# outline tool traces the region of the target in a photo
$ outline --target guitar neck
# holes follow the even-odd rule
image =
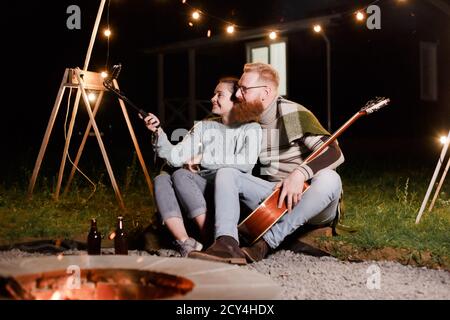
[[[305,159],[305,163],[307,163],[311,161],[315,158],[327,147],[333,142],[349,127],[354,123],[357,119],[366,114],[365,112],[358,112],[343,125],[331,136],[328,139],[322,146],[311,154]]]

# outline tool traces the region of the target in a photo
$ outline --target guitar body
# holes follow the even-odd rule
[[[274,192],[265,199],[249,216],[238,225],[238,231],[240,235],[248,244],[252,244],[255,242],[264,234],[287,212],[287,208],[285,202],[283,202],[282,207],[278,209],[278,201],[280,196],[281,188],[277,188]],[[303,193],[309,188],[309,184],[305,183],[303,189]]]

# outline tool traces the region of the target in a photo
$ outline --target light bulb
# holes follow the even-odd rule
[[[365,16],[362,12],[358,11],[356,14],[356,19],[359,21],[363,21],[365,17]]]
[[[94,102],[96,100],[97,96],[96,94],[91,92],[91,93],[88,94],[88,98],[90,102]]]
[[[192,18],[195,20],[198,20],[200,17],[200,13],[198,11],[194,11],[192,14]]]

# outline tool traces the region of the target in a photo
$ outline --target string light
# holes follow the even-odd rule
[[[101,77],[104,78],[105,78],[109,75],[108,74],[106,71],[102,71],[101,73]]]
[[[195,20],[199,20],[200,16],[200,15],[199,11],[194,11],[192,14],[192,18]]]
[[[88,94],[88,99],[90,102],[94,102],[96,100],[97,96],[96,94],[91,92],[91,93]]]
[[[365,15],[360,11],[356,12],[356,17],[357,21],[363,21],[365,19]]]
[[[183,0],[180,2],[190,8],[191,13],[188,14],[191,20],[188,24],[192,28],[193,24],[192,20],[198,20],[202,18],[202,16],[206,16],[215,20],[219,20],[226,25],[225,30],[228,34],[234,34],[238,26],[235,24],[229,21],[227,21],[219,17],[209,14],[206,12],[202,10],[200,10],[189,4],[187,0]],[[206,35],[208,38],[212,36],[212,33],[211,28],[208,28]]]
[[[444,145],[447,141],[447,137],[445,136],[441,136],[440,139],[440,143]]]
[[[215,16],[210,14],[202,9],[200,10],[189,4],[187,0],[181,0],[182,4],[187,6],[192,13],[187,14],[194,20],[199,20],[204,16],[221,22],[228,26],[225,29],[228,34],[232,34],[235,33],[236,29],[247,29],[251,27],[244,27],[225,20],[220,17]],[[360,10],[355,12],[354,8],[340,13],[341,17],[348,17],[352,16],[359,22],[363,22],[366,18],[365,9],[367,8],[357,8]],[[318,24],[313,26],[314,32],[318,33],[322,32],[322,26]],[[271,31],[269,34],[269,38],[273,40],[279,37],[275,31]],[[383,0],[373,0],[368,5],[375,5]],[[206,33],[207,37],[211,37],[210,26],[208,26],[208,30]],[[195,24],[191,21],[187,24],[191,27]],[[408,2],[405,0],[395,0],[402,3]]]
[[[181,0],[182,4],[190,8],[193,11],[190,15],[192,20],[200,20],[202,16],[207,16],[216,20],[219,20],[227,24],[226,31],[229,35],[235,33],[237,27],[240,29],[243,29],[247,27],[238,26],[227,21],[219,17],[211,15],[204,11],[196,8],[189,4],[187,0]],[[355,12],[355,11],[348,10],[348,11],[341,13],[341,16],[347,16],[354,15],[357,21],[361,22],[365,20],[366,16],[363,9],[360,10]],[[104,34],[108,39],[113,34],[109,28],[109,16],[108,18],[108,28],[104,30]],[[317,33],[322,32],[322,28],[320,24],[313,25],[313,30]],[[278,36],[277,32],[271,31],[268,36],[271,40],[275,40]],[[206,34],[209,39],[212,34],[210,27]],[[374,0],[369,4],[374,5],[382,0]],[[188,24],[189,27],[193,27],[195,22],[189,21]],[[109,5],[111,0],[108,0],[108,17],[109,15]],[[396,0],[402,3],[408,2],[405,0]]]
[[[189,4],[188,0],[181,0],[182,4],[187,6],[192,13],[189,13],[190,19],[196,20],[202,19],[202,15],[203,16],[216,20],[220,21],[228,26],[225,29],[228,34],[232,34],[235,33],[236,29],[247,29],[251,27],[244,27],[225,20],[220,17],[215,16],[210,14],[202,9],[200,10]],[[340,13],[341,17],[348,17],[352,16],[359,22],[363,22],[366,18],[365,10],[367,8],[359,8],[358,12],[353,9],[348,10]],[[276,39],[278,35],[276,31],[270,31],[268,36],[272,40]],[[322,32],[322,26],[318,24],[313,26],[313,30],[318,33]],[[206,33],[207,37],[211,37],[212,33],[209,25]],[[375,5],[383,0],[373,0],[368,5]],[[191,21],[187,24],[191,27],[194,27],[194,22]],[[395,0],[402,3],[408,2],[405,0]]]

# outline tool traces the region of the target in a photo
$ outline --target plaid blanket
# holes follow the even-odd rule
[[[300,104],[288,100],[280,97],[278,100],[278,108],[283,121],[285,131],[290,143],[301,138],[306,135],[331,135],[328,131],[324,129],[313,113]]]

